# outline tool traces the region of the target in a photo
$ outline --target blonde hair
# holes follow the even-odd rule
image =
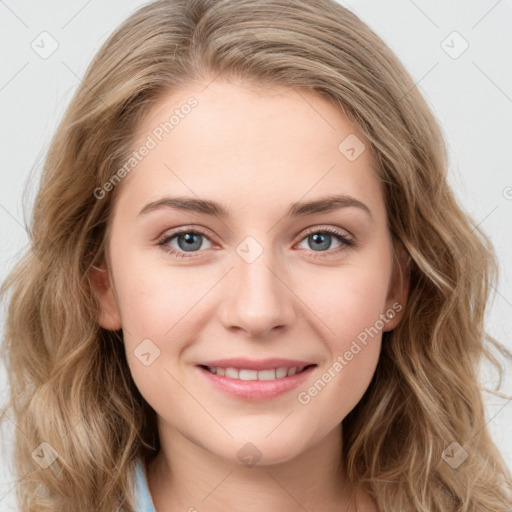
[[[370,386],[357,406],[343,419],[343,456],[350,481],[372,494],[381,511],[511,511],[510,474],[488,431],[477,371],[483,355],[498,369],[501,383],[502,368],[491,352],[488,342],[510,359],[512,354],[484,331],[484,315],[490,291],[497,278],[496,258],[489,240],[458,205],[448,185],[446,148],[438,124],[411,77],[389,48],[358,16],[331,0],[162,0],[141,7],[108,38],[92,61],[55,134],[48,151],[31,222],[31,246],[2,285],[2,295],[12,292],[7,313],[3,354],[7,361],[11,395],[8,410],[17,426],[14,443],[18,503],[21,511],[104,511],[133,510],[131,476],[136,458],[150,459],[159,449],[154,413],[135,387],[125,357],[121,331],[105,331],[97,322],[98,303],[89,278],[90,269],[104,259],[109,220],[119,186],[98,200],[93,193],[119,171],[132,149],[134,131],[157,99],[199,80],[206,84],[215,78],[271,87],[283,86],[311,91],[331,101],[364,133],[379,164],[379,179],[383,182],[390,234],[409,252],[411,284],[404,318],[397,328],[384,334],[380,359]],[[468,452],[468,458],[455,470],[441,458],[444,450],[455,440]],[[58,459],[46,469],[35,464],[31,453],[44,441],[57,451]]]

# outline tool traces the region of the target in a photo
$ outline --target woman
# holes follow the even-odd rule
[[[496,264],[490,243],[457,204],[446,180],[446,152],[438,124],[406,71],[382,40],[350,12],[332,1],[165,1],[143,6],[116,30],[94,58],[52,141],[34,211],[31,249],[5,282],[2,291],[12,290],[3,351],[9,363],[13,417],[22,433],[15,437],[20,510],[249,510],[470,511],[511,509],[510,475],[487,429],[477,372],[482,354],[498,366],[485,341],[512,355],[484,332],[483,317]]]

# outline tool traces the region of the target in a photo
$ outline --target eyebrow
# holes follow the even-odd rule
[[[332,195],[309,201],[297,202],[292,203],[285,215],[288,217],[297,217],[328,212],[343,208],[354,207],[359,209],[365,212],[373,219],[371,211],[368,206],[352,196],[344,195]],[[139,213],[140,217],[162,208],[171,208],[199,213],[225,218],[230,216],[229,211],[220,204],[214,201],[189,197],[182,196],[178,197],[164,197],[149,203],[144,206]]]

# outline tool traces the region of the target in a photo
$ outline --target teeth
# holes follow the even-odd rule
[[[242,369],[240,370],[239,371],[239,379],[242,380],[257,380],[258,378],[258,371],[254,370],[248,370]]]
[[[257,372],[257,376],[258,380],[272,380],[276,379],[277,375],[277,374],[276,370],[272,369],[267,369],[269,370],[262,370]],[[286,370],[285,373],[283,376],[286,376]]]
[[[276,370],[276,377],[278,378],[282,378],[287,376],[287,369],[282,367]]]
[[[273,380],[294,375],[303,371],[304,367],[293,367],[289,368],[281,367],[274,369],[269,369],[257,371],[257,370],[228,368],[216,367],[208,367],[209,371],[214,374],[220,375],[229,378],[248,381],[261,380]]]
[[[239,379],[239,371],[233,368],[226,368],[225,373],[225,377],[237,379]]]

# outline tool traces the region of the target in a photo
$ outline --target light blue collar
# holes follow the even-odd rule
[[[145,470],[144,462],[140,459],[136,462],[135,469],[135,484],[136,512],[156,512],[149,490]]]

